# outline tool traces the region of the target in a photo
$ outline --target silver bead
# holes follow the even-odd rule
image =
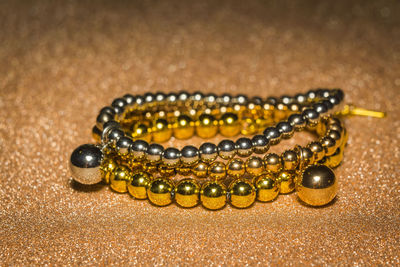
[[[193,99],[195,101],[200,101],[204,98],[204,94],[200,92],[196,91],[198,92],[195,92],[192,94],[191,99]]]
[[[262,105],[263,103],[263,99],[260,97],[256,97],[258,96],[252,98],[252,102],[257,105]]]
[[[295,98],[298,103],[302,104],[306,102],[307,100],[307,96],[303,94],[298,94],[294,96],[296,97]]]
[[[253,152],[253,147],[251,139],[244,137],[237,139],[236,143],[237,154],[242,157],[246,157],[251,155]]]
[[[142,159],[144,157],[149,145],[146,141],[142,140],[135,140],[131,146],[130,151],[134,158],[138,159]]]
[[[267,103],[273,105],[275,105],[279,102],[277,98],[275,97],[268,97],[266,100]]]
[[[224,139],[226,140],[222,140],[218,145],[218,153],[221,158],[226,159],[230,159],[235,156],[236,152],[236,149],[235,144],[232,140]]]
[[[329,96],[328,100],[331,104],[335,106],[339,104],[340,104],[341,101],[340,100],[338,96],[334,95],[330,96]]]
[[[282,95],[284,96],[281,96],[281,102],[286,105],[290,104],[293,100],[292,97],[286,95]]]
[[[178,98],[180,101],[184,101],[188,100],[190,96],[188,92],[184,91],[180,91],[178,94]]]
[[[152,93],[148,93],[150,92],[146,93],[145,92],[144,99],[146,103],[149,103],[154,102],[155,98],[154,94]]]
[[[181,160],[184,164],[189,165],[191,165],[195,163],[199,160],[199,151],[196,147],[192,146],[189,145],[182,148],[181,153]]]
[[[108,136],[109,132],[113,129],[120,129],[120,124],[114,120],[106,122],[103,126],[103,130],[102,131],[101,138],[103,143],[107,143],[108,141]]]
[[[166,98],[166,94],[162,92],[157,92],[155,95],[155,99],[157,102],[161,102],[165,100]]]
[[[114,107],[116,107],[125,108],[125,107],[127,104],[126,100],[123,98],[117,98],[112,102],[111,106]]]
[[[248,98],[247,96],[243,95],[237,95],[236,98],[238,100],[236,100],[238,104],[243,105],[247,104]]]
[[[232,96],[229,94],[223,94],[220,98],[220,100],[223,105],[227,105],[231,103],[232,99]]]
[[[269,138],[271,146],[272,145],[275,145],[279,143],[281,139],[281,134],[277,128],[275,127],[269,127],[265,129],[263,133],[268,140]]]
[[[322,103],[317,103],[313,104],[313,109],[320,114],[323,114],[327,112],[328,110],[327,106],[321,102]]]
[[[294,129],[289,122],[285,121],[281,121],[283,122],[279,122],[276,127],[281,134],[282,138],[284,139],[288,139],[292,137],[294,133]]]
[[[145,102],[145,100],[143,96],[139,95],[137,95],[136,98],[136,104],[139,105],[139,106],[144,104]]]
[[[206,142],[207,143],[203,143],[200,147],[199,150],[202,161],[203,160],[207,162],[215,160],[215,159],[217,156],[217,147],[216,145],[212,143]]]
[[[162,155],[162,159],[163,163],[164,163],[171,166],[175,165],[179,162],[181,154],[179,150],[175,148],[171,147],[170,147],[166,149],[165,149]]]
[[[212,103],[216,102],[217,97],[218,96],[212,93],[209,94],[207,94],[204,99],[206,101],[204,102]]]
[[[162,154],[164,150],[163,146],[162,146],[158,144],[150,144],[147,150],[146,155],[147,160],[153,163],[159,162],[161,159]]]
[[[330,110],[335,106],[328,100],[324,99],[323,101],[322,99],[322,104],[323,104],[328,108],[326,109]]]
[[[115,128],[113,128],[108,132],[106,140],[107,140],[107,143],[110,142],[115,146],[117,141],[122,137],[124,137],[125,134],[124,133],[121,129]]]
[[[319,115],[318,111],[317,113],[314,109],[307,109],[302,112],[303,119],[304,117],[305,121],[306,119],[307,125],[312,127],[317,125],[318,123]]]
[[[175,93],[169,93],[167,96],[167,101],[171,103],[175,103],[177,101],[178,97]]]
[[[107,112],[102,112],[97,116],[96,121],[96,126],[101,130],[103,130],[103,126],[106,122],[114,120],[114,115],[111,114]]]
[[[133,106],[131,105],[135,104],[136,100],[135,96],[134,96],[130,94],[127,94],[122,97],[125,99],[125,100],[127,104],[127,106]]]
[[[311,90],[307,92],[306,95],[308,100],[312,100],[316,98],[317,96],[315,91],[313,90]]]
[[[99,114],[104,113],[108,113],[114,116],[115,116],[115,112],[113,108],[108,106],[105,106],[107,107],[103,107],[100,111]]]
[[[121,107],[117,106],[116,106],[114,107],[113,107],[115,114],[119,115],[123,114],[123,113],[125,109]]]
[[[288,117],[288,121],[293,128],[294,126],[295,131],[302,131],[305,127],[306,126],[306,122],[301,114],[293,114]]]
[[[343,101],[344,97],[344,92],[340,89],[334,89],[333,91],[333,95],[337,96],[340,102]]]
[[[122,137],[118,139],[116,143],[116,149],[119,154],[123,156],[124,156],[128,155],[131,147],[133,143],[132,139],[128,137]]]
[[[258,154],[263,154],[269,150],[270,144],[269,139],[264,135],[255,135],[252,139],[252,143],[253,151]]]
[[[90,144],[84,144],[75,149],[72,153],[70,159],[69,165],[72,176],[74,180],[82,184],[90,185],[95,184],[101,182],[102,178],[100,167],[102,159],[102,154],[101,150],[97,146]]]

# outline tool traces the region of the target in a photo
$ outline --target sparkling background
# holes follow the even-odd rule
[[[400,6],[398,1],[347,1],[331,3],[321,1],[223,2],[113,1],[0,1],[0,264],[102,264],[183,265],[196,264],[219,265],[297,265],[400,264],[400,163]],[[91,142],[91,129],[98,111],[117,97],[129,92],[134,94],[160,90],[167,92],[183,89],[190,91],[244,93],[263,96],[299,93],[315,87],[342,87],[346,94],[346,101],[367,108],[388,111],[387,119],[354,117],[346,120],[350,138],[343,164],[335,171],[340,180],[340,191],[335,203],[327,207],[315,209],[299,205],[294,194],[281,196],[274,203],[257,203],[249,209],[239,210],[228,206],[222,211],[212,212],[201,208],[183,209],[173,205],[161,208],[114,193],[105,187],[83,188],[72,185],[67,167],[70,153],[78,144]],[[288,143],[303,142],[299,136]]]

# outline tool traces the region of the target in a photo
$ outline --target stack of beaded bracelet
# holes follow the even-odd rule
[[[177,94],[148,93],[143,96],[126,95],[113,101],[110,107],[106,107],[101,110],[93,130],[93,136],[99,144],[95,145],[86,144],[79,147],[72,153],[70,163],[71,174],[76,181],[83,184],[93,184],[103,181],[111,186],[114,191],[122,193],[128,192],[136,199],[149,199],[151,203],[160,206],[168,205],[174,201],[182,207],[194,207],[201,202],[204,207],[214,210],[224,207],[227,202],[238,208],[246,208],[252,205],[256,199],[263,202],[272,201],[280,194],[288,194],[296,189],[300,199],[307,204],[314,206],[325,205],[333,200],[337,192],[337,180],[331,168],[337,167],[342,160],[344,147],[347,139],[347,133],[342,122],[333,115],[344,96],[340,89],[317,89],[293,97],[287,96],[263,99],[259,97],[249,98],[243,95],[233,97],[227,94],[221,95],[181,92]],[[280,154],[268,153],[270,146],[278,144],[281,139],[290,139],[296,131],[314,131],[320,138],[303,147],[298,145]],[[165,149],[160,143],[168,141],[173,136],[178,139],[188,139],[195,135],[205,139],[213,137],[219,133],[226,138],[241,135],[250,137],[241,137],[236,140],[225,139],[216,144],[205,142],[198,148],[188,145],[180,149],[169,147]]]

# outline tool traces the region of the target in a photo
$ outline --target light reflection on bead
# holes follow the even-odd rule
[[[280,157],[275,153],[269,153],[264,156],[265,167],[266,171],[273,172],[271,173],[276,173],[280,171],[282,169],[282,165]]]
[[[167,141],[171,138],[172,134],[172,129],[171,127],[165,119],[159,118],[160,119],[156,119],[152,125],[154,126],[151,128],[152,138],[154,142],[163,142]]]
[[[115,191],[120,193],[124,193],[127,192],[127,185],[129,181],[130,183],[131,176],[130,172],[128,168],[123,166],[118,166],[118,167],[114,169],[114,171],[110,177],[110,187]]]
[[[196,126],[196,134],[200,137],[206,139],[213,137],[217,134],[218,130],[218,122],[213,115],[205,114],[201,114],[195,124]]]
[[[233,158],[235,159],[230,160],[227,165],[227,174],[235,177],[239,177],[245,174],[245,166],[243,160],[238,158]]]
[[[322,160],[324,158],[325,154],[325,150],[320,142],[316,141],[312,141],[314,142],[309,143],[308,148],[313,152],[314,158],[314,159],[316,162]]]
[[[232,182],[229,187],[230,198],[230,202],[232,206],[239,208],[246,208],[250,206],[254,203],[256,196],[255,188],[252,183],[244,179],[237,179]]]
[[[172,197],[171,193],[174,189],[173,183],[168,179],[164,178],[157,178],[150,182],[150,183],[147,189],[147,195],[150,202],[158,206],[164,206],[169,205],[172,201]]]
[[[204,207],[208,209],[215,210],[223,208],[225,206],[227,198],[227,194],[226,187],[221,183],[217,181],[209,181],[211,182],[207,182],[201,187],[200,196],[201,202]]]
[[[192,170],[193,174],[199,178],[203,178],[207,177],[207,173],[208,165],[205,163],[201,161],[194,166]]]
[[[293,173],[288,171],[283,171],[279,173],[277,180],[280,184],[280,193],[282,194],[286,194],[290,193],[295,190],[295,185],[294,178],[295,178]]]
[[[224,114],[223,114],[219,122],[219,130],[222,135],[226,137],[231,137],[235,136],[239,134],[241,129],[241,125],[236,114],[232,113],[226,113]]]
[[[274,201],[272,200],[276,199],[279,194],[280,190],[280,183],[276,181],[276,179],[272,173],[267,172],[267,173],[261,175],[255,178],[255,187],[257,190],[257,200],[263,202]]]
[[[219,180],[225,178],[226,176],[226,167],[224,163],[219,161],[214,161],[208,168],[208,174],[211,179]]]
[[[284,169],[290,171],[295,170],[297,167],[299,162],[298,161],[297,153],[295,151],[291,150],[286,150],[282,155],[283,170]]]
[[[152,178],[149,174],[143,172],[140,172],[133,174],[130,182],[128,183],[127,188],[130,195],[137,199],[146,199],[147,197],[147,187],[149,184]]]
[[[196,180],[192,179],[188,178],[190,179],[184,179],[178,182],[178,183],[175,188],[175,200],[179,205],[183,207],[188,208],[196,206],[199,202],[200,187]]]
[[[264,172],[264,163],[262,159],[260,157],[252,156],[246,160],[245,166],[246,172],[254,176],[257,176]]]
[[[173,126],[173,132],[174,136],[178,139],[187,139],[191,138],[194,134],[195,130],[194,122],[193,121],[189,116],[185,115],[180,115],[176,120],[176,121]]]

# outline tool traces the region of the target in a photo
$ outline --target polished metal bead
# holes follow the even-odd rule
[[[231,113],[229,112],[222,115],[220,120],[219,121],[219,130],[221,134],[222,135],[226,137],[231,137],[235,136],[239,134],[241,130],[241,125],[238,117],[235,113]]]
[[[180,91],[178,94],[178,99],[181,101],[185,101],[189,99],[190,95],[188,92],[184,91]]]
[[[205,162],[201,161],[200,161],[193,167],[192,172],[196,177],[201,178],[206,178],[207,176],[208,166]]]
[[[246,157],[250,156],[253,152],[253,147],[251,139],[244,137],[240,138],[235,142],[235,143],[237,151],[237,154],[242,157]]]
[[[208,167],[207,173],[210,178],[216,180],[220,180],[226,177],[227,171],[226,173],[226,168],[225,163],[218,161],[214,161],[216,162],[211,163]]]
[[[108,132],[107,139],[106,137],[107,142],[111,142],[115,147],[117,141],[121,138],[124,137],[125,134],[121,129],[117,128],[113,128]]]
[[[340,100],[341,101],[343,101],[344,97],[344,92],[340,89],[335,89],[334,91],[334,95],[338,97]]]
[[[275,153],[269,153],[264,156],[265,167],[266,171],[273,172],[271,173],[276,173],[280,171],[282,169],[282,165],[280,157]]]
[[[174,136],[178,139],[187,139],[191,138],[194,134],[195,130],[195,124],[191,118],[189,116],[185,115],[180,115],[176,120],[176,121],[173,126],[173,132]]]
[[[244,179],[238,179],[233,181],[230,185],[228,190],[230,194],[230,201],[231,205],[237,208],[246,208],[250,206],[254,203],[256,197],[256,193],[254,185],[250,182]]]
[[[240,177],[244,175],[245,171],[245,165],[243,160],[239,158],[232,158],[227,164],[227,168],[226,166],[227,172],[227,174],[236,177]]]
[[[337,193],[338,189],[338,185],[337,180],[333,171],[328,167],[324,165],[312,165],[305,169],[302,175],[300,183],[297,186],[297,194],[300,199],[307,204],[314,206],[320,206],[325,205],[331,202],[335,197]]]
[[[145,102],[145,100],[143,96],[141,95],[137,95],[136,97],[136,101],[135,101],[138,106],[140,106],[144,104]]]
[[[101,130],[96,127],[98,126],[94,126],[92,129],[92,136],[96,142],[97,143],[101,143],[101,138],[102,132]]]
[[[193,93],[191,97],[191,99],[193,99],[195,101],[200,101],[204,98],[204,94],[201,92],[197,91]]]
[[[200,195],[201,202],[204,207],[208,209],[215,210],[223,208],[226,205],[227,195],[226,187],[220,182],[216,181],[211,181],[204,183],[201,188]]]
[[[341,163],[343,159],[343,150],[340,146],[335,152],[334,154],[328,157],[326,157],[326,160],[325,165],[331,168],[335,168],[339,166]]]
[[[171,147],[170,147],[166,149],[165,149],[162,155],[162,159],[163,163],[170,167],[174,167],[180,162],[180,158],[181,154],[179,150],[175,148]]]
[[[147,149],[148,149],[149,145],[146,141],[142,140],[135,140],[132,144],[130,150],[131,153],[135,159],[142,159],[145,157]]]
[[[114,115],[111,114],[107,112],[102,112],[97,116],[96,121],[96,126],[101,130],[103,130],[103,126],[106,122],[114,120]]]
[[[182,148],[181,153],[181,159],[182,163],[188,166],[190,166],[198,162],[198,161],[200,157],[199,151],[196,147],[192,146],[189,145]]]
[[[335,140],[336,148],[336,149],[340,147],[343,141],[343,138],[339,131],[333,130],[328,130],[327,136],[328,136],[333,139]]]
[[[112,102],[111,106],[113,107],[117,107],[124,108],[127,104],[126,100],[123,98],[117,98]]]
[[[102,178],[105,183],[108,184],[110,183],[110,178],[114,171],[118,166],[114,159],[110,158],[107,158],[102,161],[100,168],[102,174]]]
[[[285,171],[281,171],[278,176],[277,179],[277,180],[280,184],[280,193],[283,194],[287,194],[292,192],[295,188],[294,174],[293,172]]]
[[[311,151],[309,147],[302,147],[301,154],[301,159],[303,166],[305,166],[312,165],[315,161],[314,155],[312,151]]]
[[[320,103],[314,103],[313,105],[313,109],[320,114],[323,114],[327,112],[328,111],[328,107],[323,103],[322,102]]]
[[[216,102],[217,98],[217,95],[212,93],[210,93],[206,95],[204,99],[206,101],[204,102],[212,103]]]
[[[242,95],[240,94],[236,96],[236,100],[238,104],[243,105],[247,104],[248,100],[248,97],[246,95]]]
[[[175,105],[175,103],[178,99],[178,98],[177,94],[173,93],[169,93],[167,96],[167,101],[170,103],[174,103]]]
[[[325,149],[325,156],[330,156],[336,152],[337,146],[336,141],[332,138],[328,136],[324,136],[320,141],[322,145]]]
[[[172,201],[172,197],[171,193],[174,189],[173,183],[168,179],[166,178],[157,178],[153,180],[152,180],[147,188],[147,196],[151,203],[158,206],[164,206],[169,205]]]
[[[172,136],[172,128],[169,124],[167,120],[160,118],[159,118],[154,121],[153,126],[151,129],[153,141],[156,142],[160,142],[160,143],[168,141]]]
[[[161,92],[157,92],[155,95],[155,101],[157,102],[161,102],[165,101],[167,97],[165,93]]]
[[[215,160],[218,154],[217,146],[215,144],[207,142],[204,142],[199,148],[200,156],[203,161],[207,162],[211,162]]]
[[[175,188],[175,200],[181,207],[190,208],[195,206],[199,203],[200,195],[199,197],[200,191],[200,187],[197,181],[193,179],[187,178],[189,179],[184,179],[178,182],[178,183]]]
[[[226,94],[224,94],[220,97],[221,99],[221,103],[225,105],[227,105],[231,103],[232,101],[232,95],[228,94],[224,93]]]
[[[252,156],[247,159],[245,163],[245,168],[246,172],[250,174],[250,175],[257,176],[264,172],[264,162],[260,157]]]
[[[313,152],[315,162],[317,162],[323,159],[325,155],[325,150],[321,143],[318,141],[314,141],[308,144],[308,148]]]
[[[74,180],[82,184],[90,185],[99,183],[102,179],[101,164],[102,158],[103,156],[101,150],[97,146],[90,144],[84,144],[75,149],[72,153],[70,159],[69,165],[71,174]]]
[[[164,150],[163,146],[162,146],[159,144],[158,144],[152,143],[154,144],[150,144],[148,148],[147,147],[146,156],[147,160],[152,163],[156,163],[160,161]]]
[[[127,167],[123,166],[118,166],[118,167],[114,169],[114,171],[110,177],[110,187],[115,191],[120,193],[124,193],[127,192],[127,185],[129,181],[130,183],[131,175],[130,171]]]
[[[130,94],[125,94],[123,97],[123,99],[126,101],[126,105],[129,107],[135,104],[136,103],[136,99],[135,96],[134,96]]]
[[[322,99],[322,104],[324,104],[326,106],[327,110],[331,110],[334,106],[329,100],[324,99],[323,101]]]
[[[307,99],[308,101],[313,100],[317,97],[316,92],[315,90],[309,90],[306,94]]]
[[[275,105],[280,101],[275,97],[268,97],[266,100],[267,103],[271,105]]]
[[[270,140],[264,135],[254,135],[252,139],[252,143],[253,151],[258,154],[263,154],[269,150],[270,146]]]
[[[147,142],[150,142],[152,137],[149,127],[146,124],[142,123],[136,123],[132,125],[131,130],[131,134],[132,138],[137,139],[143,140]]]
[[[300,111],[302,107],[299,103],[294,102],[290,104],[289,104],[288,108],[290,112],[291,111],[293,113],[295,113],[300,112]]]
[[[253,103],[260,106],[264,104],[262,103],[264,103],[262,98],[260,97],[254,96],[256,97],[254,97],[251,99]]]
[[[297,94],[296,96],[295,94],[295,99],[298,103],[302,104],[306,102],[307,100],[307,96],[303,94]]]
[[[314,127],[318,124],[319,120],[319,113],[313,109],[307,109],[302,112],[302,115],[304,119],[305,119],[308,127]]]
[[[286,105],[290,104],[293,100],[292,97],[291,97],[287,95],[283,95],[282,97],[281,95],[281,102]]]
[[[147,92],[149,93],[145,93],[144,95],[144,99],[146,103],[151,103],[155,101],[155,97],[153,93]]]
[[[276,127],[281,135],[282,138],[284,139],[288,139],[292,137],[294,133],[294,129],[289,122],[285,121],[281,121],[283,122],[279,122]]]
[[[206,139],[213,137],[217,134],[218,130],[218,122],[213,115],[202,113],[199,117],[195,124],[196,124],[196,134],[200,137]]]
[[[279,143],[281,139],[281,134],[279,130],[275,127],[269,127],[265,129],[263,133],[270,141],[271,146],[272,145],[275,145]]]
[[[128,191],[131,196],[137,199],[146,199],[147,197],[147,188],[152,178],[150,174],[143,172],[138,172],[133,174],[130,181],[127,186]]]
[[[333,123],[329,125],[328,128],[330,130],[335,130],[339,132],[343,137],[344,133],[344,129],[345,129],[341,124],[337,123]]]
[[[276,199],[280,191],[280,183],[276,181],[275,177],[272,173],[268,172],[266,173],[261,175],[255,178],[255,183],[254,183],[257,193],[257,200],[263,202],[274,201],[272,200]]]
[[[296,169],[299,163],[299,159],[296,152],[292,150],[286,150],[282,155],[283,170],[291,171]]]
[[[226,140],[222,140],[218,145],[218,153],[221,158],[226,159],[230,159],[234,157],[236,153],[236,148],[235,144],[232,140],[224,139]]]
[[[114,108],[107,106],[105,107],[104,107],[100,110],[99,114],[103,113],[107,113],[113,116],[115,116],[115,113]]]
[[[132,146],[133,142],[131,138],[127,137],[120,137],[116,143],[116,149],[119,156],[125,157],[129,154],[131,146]]]
[[[340,100],[338,96],[334,95],[330,96],[329,96],[328,100],[331,104],[335,106],[340,104],[341,101]]]
[[[293,128],[294,126],[295,131],[302,131],[305,127],[306,126],[306,122],[301,114],[293,114],[288,117],[288,121]]]

